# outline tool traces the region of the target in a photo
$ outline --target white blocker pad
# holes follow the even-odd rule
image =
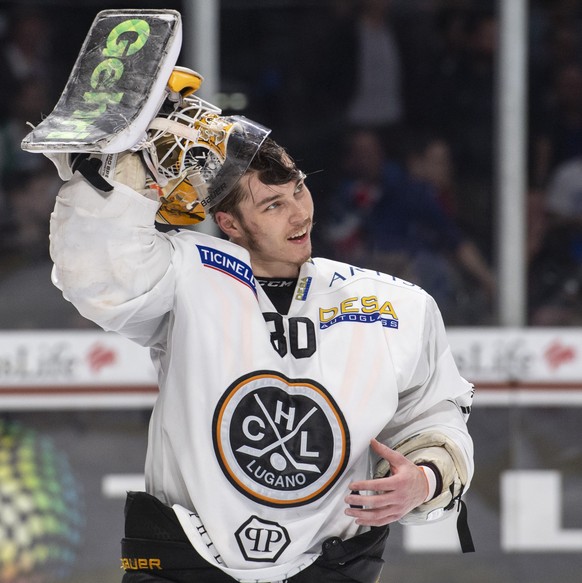
[[[90,29],[62,94],[53,111],[22,140],[22,149],[32,152],[47,153],[81,152],[98,153],[117,153],[130,149],[145,138],[147,126],[155,116],[165,99],[166,85],[178,58],[182,41],[181,15],[175,10],[105,10],[98,13]]]

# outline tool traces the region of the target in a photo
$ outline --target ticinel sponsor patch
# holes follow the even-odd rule
[[[258,371],[240,378],[229,387],[216,407],[213,422],[213,436],[216,455],[224,474],[233,485],[247,497],[261,504],[278,507],[302,506],[320,498],[333,486],[347,465],[350,451],[349,432],[343,415],[329,393],[315,381],[307,379],[290,379],[274,371]]]
[[[197,245],[201,261],[204,266],[221,272],[235,279],[248,286],[256,295],[256,281],[254,277],[250,266],[236,257],[213,248],[201,245]]]

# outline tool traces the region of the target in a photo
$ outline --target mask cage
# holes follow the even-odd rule
[[[193,187],[203,207],[210,208],[222,200],[231,190],[248,168],[254,156],[271,130],[242,116],[222,116],[219,108],[195,96],[181,96],[174,102],[168,99],[148,128],[148,163],[159,185],[163,188],[168,182],[181,178],[187,180]]]

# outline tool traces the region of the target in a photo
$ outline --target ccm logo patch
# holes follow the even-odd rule
[[[236,380],[225,393],[216,407],[213,422],[213,436],[216,455],[224,474],[235,487],[247,497],[261,504],[277,507],[288,507],[305,505],[321,497],[331,488],[347,465],[350,451],[349,431],[342,413],[329,393],[315,381],[304,379],[289,379],[274,371],[259,371]]]
[[[236,531],[235,535],[242,554],[247,561],[262,562],[274,562],[278,559],[290,542],[290,538],[286,529],[275,522],[263,520],[256,516],[252,516]]]

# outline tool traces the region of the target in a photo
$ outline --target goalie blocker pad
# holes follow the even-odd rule
[[[421,524],[431,521],[437,521],[448,517],[450,512],[457,506],[458,515],[457,526],[462,552],[474,552],[474,546],[468,525],[466,505],[461,498],[466,488],[469,478],[464,456],[457,444],[445,434],[438,432],[423,432],[415,435],[396,445],[394,449],[411,461],[418,465],[426,465],[439,471],[442,484],[440,491],[436,491],[433,498],[414,509],[399,521],[404,524]],[[389,463],[385,460],[380,460],[375,469],[374,478],[386,477],[390,470]]]
[[[25,137],[21,145],[23,150],[53,155],[69,152],[117,153],[133,148],[146,137],[147,126],[159,110],[166,96],[166,86],[179,55],[182,41],[181,15],[175,10],[105,10],[98,13],[90,29],[62,94],[54,110]]]

